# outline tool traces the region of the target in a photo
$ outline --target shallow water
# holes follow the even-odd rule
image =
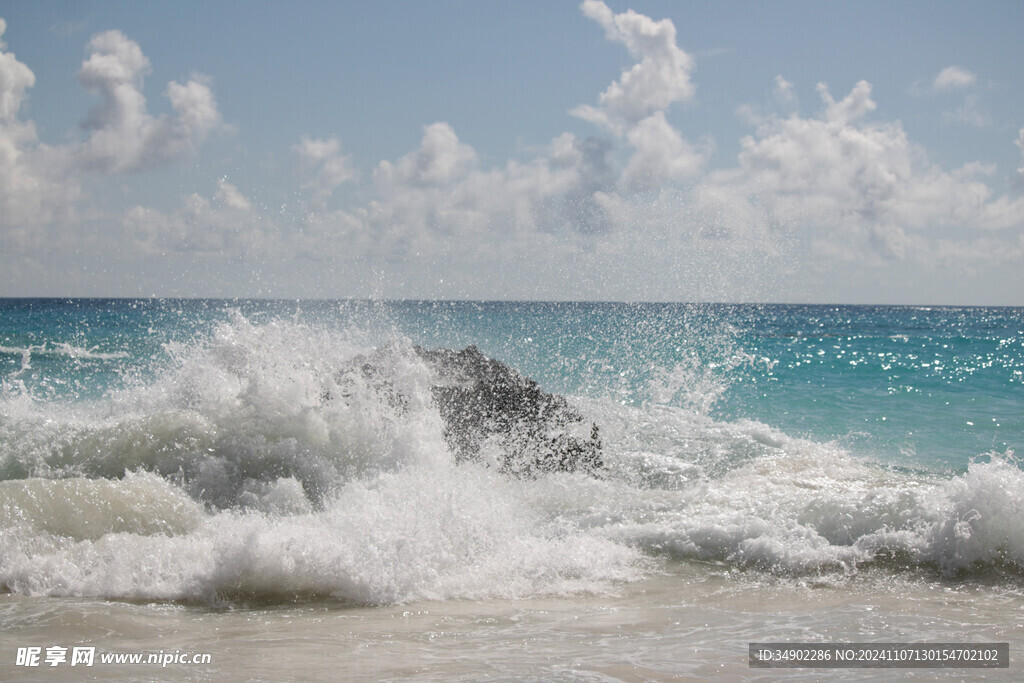
[[[1015,657],[1024,643],[1024,605],[1020,591],[867,576],[839,585],[817,582],[763,579],[716,568],[674,564],[663,573],[604,594],[545,599],[422,602],[393,606],[355,608],[321,602],[234,607],[214,610],[204,606],[67,599],[37,599],[7,595],[0,602],[4,624],[0,646],[7,653],[27,643],[72,645],[84,643],[106,652],[175,652],[211,654],[210,665],[96,664],[86,672],[89,678],[170,680],[182,678],[256,680],[387,680],[410,678],[436,680],[659,680],[726,675],[746,679],[794,678],[819,681],[822,670],[750,670],[746,649],[749,642],[1010,642],[1012,669],[828,670],[829,678],[849,679],[963,677],[1014,680],[1020,676]],[[7,660],[0,664],[1,676],[79,679],[83,672],[64,665],[48,671],[13,667]]]

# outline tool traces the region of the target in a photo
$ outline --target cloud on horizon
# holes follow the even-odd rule
[[[854,261],[870,268],[901,261],[978,270],[1024,257],[1024,197],[995,192],[994,167],[976,162],[948,171],[930,161],[926,150],[911,142],[900,121],[877,120],[871,84],[863,80],[838,99],[826,84],[818,83],[819,111],[802,116],[792,83],[779,75],[771,86],[775,110],[744,108],[754,130],[742,139],[735,160],[716,160],[713,139],[690,140],[670,122],[672,107],[697,102],[694,58],[678,46],[675,24],[629,11],[616,14],[601,0],[584,0],[580,11],[604,30],[607,40],[624,46],[635,61],[597,96],[597,104],[581,104],[568,113],[596,127],[593,136],[560,133],[528,159],[484,167],[479,153],[444,120],[425,124],[419,146],[395,160],[380,160],[366,184],[337,136],[318,138],[302,135],[293,146],[296,191],[306,198],[303,210],[293,217],[269,212],[225,178],[212,182],[210,198],[191,192],[176,209],[134,205],[121,213],[116,240],[124,257],[182,257],[281,263],[378,264],[379,269],[426,281],[425,269],[441,269],[470,296],[493,296],[502,282],[513,292],[545,296],[565,285],[575,267],[595,278],[601,269],[637,270],[631,281],[648,275],[660,285],[691,286],[716,258],[721,264],[783,255],[795,243],[813,255],[817,269]],[[59,242],[96,253],[82,236],[60,239],[96,209],[84,187],[87,179],[143,172],[190,157],[212,133],[225,129],[209,78],[198,75],[164,89],[174,115],[153,116],[143,96],[144,78],[153,71],[140,46],[117,30],[93,35],[77,78],[99,101],[82,122],[83,140],[50,147],[38,139],[33,122],[18,116],[35,75],[0,43],[0,244],[8,254],[34,254]],[[963,90],[978,80],[972,72],[952,65],[939,72],[932,85],[936,91]],[[524,281],[487,282],[487,268]],[[355,188],[351,199],[340,203],[335,191],[346,184]],[[621,296],[612,286],[594,296]],[[1014,143],[1024,152],[1024,127]]]

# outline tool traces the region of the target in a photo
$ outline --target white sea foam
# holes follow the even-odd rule
[[[682,408],[656,403],[628,407],[610,399],[576,397],[577,408],[600,425],[606,469],[598,476],[560,473],[531,478],[508,477],[480,462],[454,463],[430,391],[430,371],[403,339],[375,351],[344,335],[281,320],[259,325],[236,315],[206,339],[167,347],[171,361],[156,377],[94,402],[58,403],[7,387],[0,403],[0,585],[16,593],[184,600],[276,600],[318,595],[365,605],[428,599],[531,596],[601,590],[642,576],[663,561],[710,561],[775,574],[844,576],[866,565],[923,568],[948,573],[1024,570],[1024,473],[1006,457],[995,456],[956,476],[896,470],[857,458],[836,444],[797,439],[755,420],[716,421],[697,397]],[[370,375],[356,370],[368,362],[377,369]]]
[[[634,475],[641,492],[627,518],[608,528],[610,538],[676,557],[723,562],[788,574],[829,571],[854,572],[862,565],[897,555],[913,566],[933,567],[946,575],[998,569],[1020,574],[1024,569],[1024,474],[1009,455],[994,454],[971,464],[966,474],[954,476],[898,470],[854,457],[837,445],[792,438],[754,421],[722,423],[671,408],[648,406],[633,417],[606,424],[618,426],[618,432],[605,431],[607,444]],[[648,452],[655,443],[658,453]]]
[[[0,354],[6,354],[19,356],[23,357],[23,363],[27,364],[32,356],[53,356],[84,360],[99,360],[104,361],[122,359],[128,357],[128,352],[119,350],[115,351],[103,351],[96,347],[86,348],[63,342],[48,342],[38,345],[33,345],[25,347],[11,347],[0,345]]]
[[[92,405],[58,405],[11,394],[5,404],[4,469],[37,477],[7,481],[0,581],[12,590],[34,594],[209,600],[225,596],[265,599],[271,596],[326,595],[345,601],[376,603],[428,598],[529,595],[581,591],[640,576],[641,553],[592,531],[580,531],[555,508],[541,513],[532,504],[531,482],[515,480],[474,464],[456,465],[447,450],[438,414],[431,403],[427,370],[408,343],[397,343],[372,356],[388,380],[382,384],[347,370],[364,362],[363,349],[335,336],[292,324],[256,326],[238,315],[203,343],[170,347],[173,364],[157,378]],[[194,507],[180,512],[182,498]]]
[[[5,528],[0,573],[11,590],[33,594],[214,601],[225,598],[264,600],[318,595],[366,605],[424,599],[515,597],[606,589],[611,582],[638,578],[640,559],[635,551],[591,533],[574,533],[560,521],[525,507],[516,489],[525,485],[475,468],[453,467],[438,469],[411,468],[343,485],[320,511],[288,514],[241,510],[211,512],[193,529],[182,533],[113,531],[95,539],[80,539],[34,529]]]

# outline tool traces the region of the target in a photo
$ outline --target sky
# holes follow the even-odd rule
[[[831,2],[493,1],[117,2],[0,0],[0,296],[150,296],[638,301],[717,301],[1024,306],[1024,2]]]

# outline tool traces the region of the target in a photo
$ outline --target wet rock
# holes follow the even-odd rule
[[[441,349],[431,350],[417,346],[412,349],[429,369],[431,397],[444,423],[443,436],[457,461],[475,460],[494,464],[503,472],[520,476],[530,476],[553,472],[581,472],[597,474],[603,467],[598,426],[574,409],[564,397],[543,391],[536,382],[503,363],[487,357],[474,346],[459,350]],[[400,416],[407,410],[408,399],[391,378],[395,349],[385,347],[355,360],[351,370]],[[353,375],[337,377],[338,388],[352,385]]]
[[[455,457],[461,460],[479,458],[486,445],[497,446],[501,469],[509,473],[528,476],[548,472],[580,472],[595,473],[603,468],[598,427],[569,405],[564,397],[543,391],[537,383],[499,361],[485,357],[474,345],[462,350],[427,350],[416,346],[415,351],[434,372],[433,397],[445,425],[444,436]]]

